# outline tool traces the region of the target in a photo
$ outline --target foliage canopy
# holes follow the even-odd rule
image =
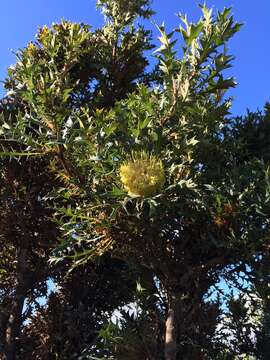
[[[231,119],[230,114],[231,99],[226,96],[226,91],[236,86],[235,79],[226,75],[234,59],[228,52],[228,42],[242,26],[233,19],[229,7],[214,14],[205,5],[201,6],[202,15],[197,23],[189,23],[186,16],[179,15],[180,27],[168,34],[163,26],[159,26],[160,46],[154,53],[157,66],[149,72],[146,52],[153,49],[149,31],[136,23],[139,16],[147,20],[153,13],[147,0],[128,1],[100,0],[98,4],[105,16],[105,25],[96,31],[87,25],[65,21],[41,28],[34,42],[18,52],[16,64],[10,68],[5,84],[8,95],[2,100],[0,136],[2,175],[1,199],[4,205],[0,238],[4,239],[3,275],[5,279],[10,255],[29,276],[30,260],[34,250],[44,251],[46,263],[44,278],[40,273],[30,286],[22,279],[24,289],[19,307],[14,302],[10,309],[22,313],[22,305],[36,283],[43,283],[50,277],[63,286],[58,297],[53,295],[48,299],[47,310],[40,309],[24,332],[26,337],[45,322],[50,333],[50,321],[55,326],[55,317],[48,309],[58,308],[63,317],[69,306],[81,316],[95,307],[94,334],[85,332],[77,353],[71,341],[63,351],[62,359],[82,354],[84,343],[89,342],[85,357],[100,354],[126,360],[128,353],[143,359],[217,358],[226,346],[216,335],[217,323],[221,318],[220,298],[214,301],[211,293],[221,277],[248,294],[259,291],[258,283],[244,288],[241,276],[250,282],[254,273],[267,257],[269,246],[270,181],[268,140],[257,146],[257,135],[269,128],[269,106],[264,116],[248,114],[247,118]],[[104,313],[110,318],[114,310],[130,300],[141,304],[137,320],[125,314],[125,321],[116,331],[119,340],[121,328],[134,334],[134,325],[145,331],[145,344],[140,338],[129,348],[118,342],[112,346],[106,343],[106,336],[115,330],[111,323],[101,331],[103,342],[97,341]],[[20,200],[25,209],[31,208],[31,222],[37,215],[37,206],[43,209],[38,218],[46,235],[36,230],[38,241],[28,247],[25,242],[19,245],[5,231],[10,228],[10,211],[20,212]],[[100,277],[114,293],[111,308],[106,301],[105,289],[101,298],[104,304],[97,303],[93,292],[85,293],[86,304],[73,297],[75,289],[81,287],[72,280],[87,276],[95,282],[94,263],[104,266]],[[115,288],[117,281],[108,276],[117,267],[120,275],[131,266],[133,278],[127,270],[127,294]],[[13,220],[23,239],[31,239],[14,215]],[[43,349],[42,355],[23,349],[21,353],[46,359],[52,358]],[[252,342],[248,348],[239,347],[239,352],[256,354]],[[15,348],[12,340],[6,356],[11,360]],[[241,306],[230,301],[231,317]],[[136,277],[140,278],[145,287],[135,289]],[[15,267],[8,272],[18,276],[20,269]],[[43,248],[43,236],[48,238],[48,248]],[[72,270],[69,278],[62,278],[68,269]],[[17,294],[22,285],[15,279]],[[53,344],[53,357],[60,353]],[[18,171],[28,171],[25,180]],[[35,188],[40,173],[41,185]],[[20,258],[14,247],[25,255]],[[22,325],[18,320],[16,335]],[[24,210],[23,223],[29,214]],[[30,227],[38,229],[38,225],[32,222]],[[52,236],[46,228],[55,229]],[[81,324],[92,324],[83,318]],[[77,323],[68,317],[75,328]]]

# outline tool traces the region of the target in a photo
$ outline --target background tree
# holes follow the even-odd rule
[[[1,186],[2,193],[1,206],[0,237],[1,249],[1,353],[4,352],[7,359],[13,359],[18,350],[20,335],[20,327],[35,304],[35,298],[46,295],[47,291],[46,281],[53,273],[48,262],[53,246],[56,246],[57,230],[51,219],[51,211],[43,206],[38,199],[48,182],[48,176],[44,172],[43,162],[32,161],[24,161],[20,164],[14,160],[6,164],[2,173]],[[29,303],[23,313],[23,307],[27,299]]]
[[[269,332],[269,325],[268,321],[269,315],[269,252],[268,245],[269,235],[267,235],[265,244],[260,251],[256,253],[242,265],[241,275],[234,284],[238,283],[238,300],[235,296],[230,305],[231,319],[230,328],[234,327],[235,330],[231,347],[237,354],[244,352],[259,359],[265,359],[270,356],[270,351],[268,346]],[[236,117],[233,121],[233,126],[228,129],[234,141],[234,145],[237,150],[238,158],[238,162],[244,164],[253,161],[259,161],[265,163],[267,170],[269,166],[269,133],[270,129],[269,114],[269,104],[266,103],[264,111],[259,111],[255,113],[249,112],[246,116]],[[267,190],[267,203],[269,203],[269,190]],[[240,294],[244,292],[244,296]]]

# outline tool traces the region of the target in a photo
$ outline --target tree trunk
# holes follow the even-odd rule
[[[4,352],[6,335],[6,331],[8,319],[8,315],[6,309],[8,308],[8,304],[5,303],[5,302],[1,304],[0,319],[0,359]]]
[[[28,250],[24,249],[19,250],[17,268],[17,285],[14,292],[14,296],[12,302],[11,310],[8,318],[6,330],[5,343],[4,360],[16,360],[17,346],[18,340],[20,336],[20,332],[22,323],[22,315],[23,307],[26,296],[27,289],[25,276],[27,275],[27,251]]]
[[[15,293],[12,309],[8,321],[6,333],[5,357],[6,360],[16,360],[17,345],[17,341],[19,337],[22,319],[22,313],[25,297],[24,292],[20,289],[16,289],[16,295]]]
[[[176,295],[172,295],[169,299],[169,305],[166,323],[165,336],[165,360],[176,360],[177,352],[177,326],[178,302],[179,300]]]

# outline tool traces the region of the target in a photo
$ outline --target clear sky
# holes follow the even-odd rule
[[[242,30],[232,41],[230,45],[230,52],[236,56],[233,67],[230,71],[236,78],[239,85],[232,93],[235,98],[233,108],[233,114],[243,114],[247,108],[252,110],[261,109],[266,101],[270,101],[270,0],[207,0],[207,5],[220,9],[226,6],[232,6],[234,15],[237,20],[244,23]],[[95,0],[1,0],[0,23],[0,32],[1,36],[0,47],[0,79],[4,78],[8,66],[15,62],[15,57],[11,52],[25,45],[35,36],[38,26],[48,25],[63,18],[74,21],[88,23],[96,27],[102,23],[102,18],[95,8]],[[178,25],[178,20],[175,14],[180,11],[187,14],[189,19],[194,20],[199,16],[198,1],[192,0],[153,0],[153,8],[157,13],[153,19],[159,24],[164,22],[169,31]],[[153,25],[149,24],[157,38],[157,34]]]

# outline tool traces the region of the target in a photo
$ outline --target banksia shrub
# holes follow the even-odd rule
[[[140,153],[133,155],[132,158],[123,163],[120,168],[120,177],[124,187],[130,196],[147,197],[155,195],[158,193],[164,184],[165,180],[165,175],[163,165],[161,161],[156,157],[145,152],[140,152]]]

